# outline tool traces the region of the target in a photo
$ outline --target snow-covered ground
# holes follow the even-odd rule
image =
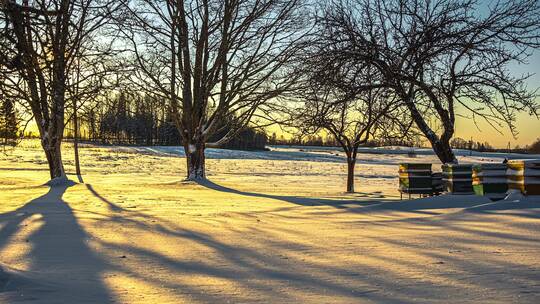
[[[344,162],[345,154],[342,149],[335,147],[286,146],[270,146],[268,151],[245,151],[209,148],[205,150],[208,159],[250,159],[273,160],[314,161],[317,162]],[[382,164],[393,164],[397,162],[430,162],[435,164],[439,163],[432,150],[427,148],[391,147],[381,147],[377,148],[359,148],[359,160],[370,163],[376,161]],[[483,152],[456,149],[455,152],[460,162],[466,163],[489,162],[502,162],[503,159],[517,159],[540,158],[540,155],[531,155],[511,153]],[[111,148],[116,151],[133,152],[165,156],[180,156],[184,158],[185,154],[182,147],[169,146],[159,146],[155,147],[117,147]],[[411,151],[417,156],[413,158],[408,156]]]
[[[540,303],[540,202],[537,198],[493,203],[478,196],[449,196],[400,202],[397,190],[397,164],[401,162],[439,162],[429,150],[415,148],[416,158],[407,157],[408,148],[362,149],[357,167],[356,194],[344,194],[346,171],[343,153],[334,148],[302,147],[271,147],[271,151],[255,152],[207,149],[207,165],[209,181],[199,184],[184,181],[186,160],[180,147],[111,147],[85,146],[81,149],[82,181],[70,187],[43,187],[48,178],[47,164],[37,141],[28,141],[6,154],[0,154],[0,303],[395,303],[477,303]],[[505,157],[514,158],[519,155],[486,154],[458,151],[460,162],[501,162]],[[67,144],[64,153],[67,172],[74,172],[72,152]]]

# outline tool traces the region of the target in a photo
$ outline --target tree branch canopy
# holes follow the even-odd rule
[[[410,111],[413,120],[429,141],[442,162],[457,162],[449,144],[455,130],[456,110],[460,107],[472,114],[473,118],[482,118],[496,127],[504,124],[516,135],[514,124],[517,111],[525,111],[538,116],[537,94],[527,89],[525,83],[528,75],[516,77],[509,72],[509,65],[525,63],[532,49],[540,47],[540,4],[534,0],[499,1],[484,8],[475,0],[438,0],[434,1],[420,0],[355,0],[351,1],[334,1],[323,10],[318,19],[320,28],[320,42],[327,51],[325,55],[328,64],[340,63],[374,67],[378,70],[386,86],[392,89]]]
[[[235,117],[237,130],[247,124],[257,109],[269,101],[292,89],[295,81],[287,71],[287,63],[300,51],[300,43],[306,32],[306,16],[302,14],[303,3],[299,0],[249,0],[245,1],[231,0],[190,1],[170,0],[142,0],[125,2],[128,14],[118,22],[126,42],[131,45],[132,52],[131,57],[138,70],[131,80],[143,86],[149,85],[169,100],[169,105],[182,138],[189,159],[192,152],[204,151],[205,143],[226,118]],[[202,170],[194,169],[192,177],[196,178],[203,175]],[[204,157],[192,155],[194,159]],[[227,136],[220,141],[228,140]]]

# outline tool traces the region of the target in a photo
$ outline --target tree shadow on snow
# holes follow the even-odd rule
[[[298,196],[277,195],[243,191],[223,186],[215,183],[209,180],[201,180],[197,182],[198,184],[212,190],[246,196],[279,200],[298,205],[305,206],[329,206],[340,209],[350,208],[347,205],[355,204],[364,206],[373,204],[377,204],[391,200],[383,200],[384,196],[381,197],[380,193],[374,193],[376,194],[358,192],[357,194],[361,196],[362,200],[325,199],[321,198],[314,198]],[[369,198],[373,198],[376,200],[366,200]],[[369,197],[373,195],[377,195],[374,197]]]
[[[386,202],[379,204],[361,207],[353,207],[350,211],[369,214],[391,212],[407,212],[439,215],[435,210],[452,209],[456,209],[456,212],[462,214],[503,214],[531,218],[540,218],[540,203],[528,202],[491,201],[489,198],[475,195],[453,195],[445,194],[445,195],[423,198]]]
[[[452,209],[461,209],[465,212],[474,213],[491,213],[504,212],[510,215],[514,215],[531,218],[540,218],[540,203],[531,203],[493,202],[486,197],[474,195],[443,195],[417,199],[401,200],[381,199],[385,197],[379,193],[366,193],[358,192],[356,198],[361,198],[361,200],[328,199],[297,196],[276,195],[243,191],[223,186],[208,180],[196,181],[201,186],[217,191],[247,196],[280,200],[294,204],[304,206],[331,206],[338,209],[347,209],[348,212],[363,213],[369,213],[404,212],[408,212],[426,215],[439,215],[433,210]],[[515,211],[514,213],[506,212],[508,211]]]
[[[29,243],[31,249],[26,254],[24,259],[28,264],[28,271],[15,271],[25,278],[26,284],[17,284],[17,280],[5,288],[13,296],[7,295],[8,302],[29,301],[36,301],[40,303],[107,303],[114,300],[102,280],[101,275],[108,267],[107,263],[95,254],[87,243],[90,237],[77,222],[72,210],[62,197],[70,185],[57,185],[49,188],[47,193],[27,203],[23,206],[13,211],[0,215],[0,251],[13,243],[22,242]],[[22,237],[28,229],[33,229],[28,236]]]
[[[519,202],[507,201],[497,201],[486,204],[471,207],[466,209],[465,212],[472,213],[483,213],[494,214],[496,213],[510,215],[535,219],[540,219],[540,196],[538,200],[534,200],[530,199],[524,202],[518,201]]]
[[[91,185],[87,185],[90,192],[109,207],[110,212],[104,215],[103,221],[113,221],[122,225],[131,225],[142,231],[163,234],[174,242],[195,248],[202,246],[208,248],[211,255],[195,259],[165,254],[159,250],[160,243],[140,247],[136,242],[129,244],[100,241],[103,246],[112,250],[125,252],[130,258],[137,259],[175,274],[169,279],[163,279],[133,268],[122,268],[118,270],[133,278],[168,289],[173,293],[187,295],[194,301],[203,303],[238,302],[299,302],[296,293],[324,301],[320,296],[344,297],[353,302],[369,301],[389,303],[401,303],[449,301],[448,296],[461,293],[463,281],[476,290],[504,290],[508,277],[518,278],[528,283],[537,281],[539,275],[532,269],[527,269],[516,261],[502,261],[496,253],[489,255],[482,246],[511,242],[520,248],[537,248],[537,237],[525,237],[521,231],[487,231],[472,226],[471,220],[463,221],[462,217],[435,222],[415,221],[415,225],[404,223],[382,222],[377,224],[392,227],[387,234],[358,234],[345,231],[342,237],[343,243],[352,242],[360,244],[361,251],[354,253],[365,258],[332,263],[319,263],[317,258],[326,258],[333,255],[333,249],[339,254],[339,248],[321,248],[325,244],[312,244],[292,241],[288,236],[293,235],[298,239],[303,233],[294,229],[284,230],[258,226],[256,222],[248,228],[238,231],[230,230],[231,238],[217,238],[207,231],[187,229],[178,221],[172,221],[143,212],[124,208],[98,193]],[[218,292],[209,285],[188,283],[182,280],[187,276],[203,276],[213,280],[223,280],[238,287],[233,291],[222,290]],[[296,201],[287,197],[244,192],[210,183],[206,187],[219,191],[243,195]],[[418,233],[417,229],[432,229],[445,228],[448,232],[443,235],[436,233],[413,237]],[[420,259],[405,259],[392,252],[413,251]],[[473,259],[466,254],[478,246],[483,259]],[[239,233],[241,238],[249,240],[250,245],[234,242]],[[426,268],[432,269],[424,271],[428,276],[419,278],[415,273]],[[388,250],[370,250],[374,244]],[[534,292],[535,288],[527,285],[526,292]],[[390,210],[389,205],[379,210]],[[445,271],[434,270],[440,268],[449,269]],[[417,204],[416,209],[425,207]],[[425,239],[418,243],[418,237]],[[433,293],[435,287],[439,292]],[[224,226],[219,229],[229,229]]]
[[[299,234],[293,229],[285,231],[261,229],[255,223],[248,232],[240,231],[244,238],[252,238],[250,246],[225,239],[218,239],[208,232],[188,229],[177,222],[135,210],[127,209],[100,194],[92,185],[86,184],[87,189],[100,201],[105,203],[110,212],[103,214],[95,221],[114,222],[120,225],[129,225],[141,231],[161,234],[185,246],[204,246],[216,255],[198,259],[173,256],[160,252],[158,243],[142,247],[136,242],[121,244],[97,238],[92,240],[108,250],[123,252],[130,258],[173,273],[169,279],[154,275],[152,271],[108,263],[92,251],[87,242],[90,237],[78,223],[72,210],[62,198],[69,186],[53,187],[44,195],[29,202],[17,210],[0,215],[0,250],[17,242],[28,242],[32,247],[25,258],[29,263],[29,271],[23,273],[26,284],[9,272],[5,275],[0,264],[0,302],[34,301],[38,303],[111,303],[115,300],[103,281],[103,273],[112,271],[119,272],[131,278],[164,288],[175,294],[184,295],[197,302],[218,303],[228,300],[232,302],[297,302],[294,291],[315,297],[322,294],[378,302],[409,303],[408,298],[445,301],[444,294],[459,290],[451,286],[439,285],[440,281],[424,281],[408,277],[409,273],[398,272],[401,266],[410,269],[422,269],[424,261],[398,259],[384,251],[362,250],[360,254],[367,258],[344,263],[321,263],[308,257],[331,254],[332,250],[318,252],[317,246],[288,240],[283,234]],[[344,241],[361,243],[373,236],[375,242],[396,250],[400,249],[415,250],[416,254],[434,261],[443,261],[461,272],[474,275],[491,271],[495,266],[509,273],[489,274],[490,281],[478,281],[474,277],[466,282],[480,288],[500,287],[495,281],[510,276],[533,282],[539,278],[537,274],[512,261],[502,262],[494,256],[487,255],[479,262],[459,253],[470,251],[472,246],[502,242],[513,242],[524,248],[535,245],[538,238],[526,238],[517,232],[483,231],[454,220],[439,222],[420,222],[420,228],[446,227],[449,231],[457,232],[441,239],[436,233],[427,243],[437,243],[441,249],[451,248],[458,253],[447,253],[422,248],[422,243],[410,242],[408,238],[398,239],[390,235],[364,236],[355,234],[344,236]],[[305,206],[322,205],[339,206],[355,202],[245,192],[206,182],[202,185],[213,190],[242,195],[282,200]],[[218,292],[204,284],[200,285],[182,281],[185,276],[200,276],[232,282],[248,292],[244,294],[228,291]],[[422,209],[429,207],[425,200],[388,203],[364,207],[386,211],[395,208]],[[478,205],[477,211],[482,212],[515,206],[489,205]],[[437,273],[440,278],[449,281],[464,280],[450,272]],[[440,298],[428,292],[435,287],[445,289]],[[403,224],[404,235],[415,233],[414,227]],[[284,285],[292,289],[292,294],[278,292]],[[22,239],[27,225],[36,229]],[[373,267],[372,260],[381,263],[378,267]],[[11,281],[11,286],[5,286],[5,281]],[[452,206],[441,203],[439,207]],[[427,294],[432,298],[421,298]]]
[[[135,268],[119,268],[115,270],[135,279],[170,290],[174,294],[186,295],[195,302],[205,303],[240,302],[298,302],[298,298],[293,294],[278,291],[285,285],[304,294],[330,294],[351,299],[360,297],[390,303],[410,303],[388,294],[383,295],[376,293],[377,289],[370,285],[374,282],[368,282],[355,271],[349,269],[349,265],[322,265],[316,262],[292,261],[277,253],[282,252],[286,253],[308,251],[309,247],[285,240],[276,239],[272,243],[263,244],[266,250],[260,250],[230,241],[217,239],[210,233],[186,228],[178,223],[140,211],[125,208],[100,194],[92,185],[85,184],[89,191],[109,208],[110,213],[100,214],[99,220],[116,223],[145,231],[164,235],[185,246],[192,246],[195,250],[202,245],[214,253],[207,257],[185,259],[181,256],[172,257],[159,251],[160,242],[149,246],[140,246],[135,242],[128,244],[120,244],[103,240],[98,240],[104,248],[125,253],[131,259],[137,259],[160,269],[165,269],[175,275],[166,280]],[[184,282],[185,276],[206,277],[210,280],[225,280],[237,286],[234,290],[215,290],[211,288],[212,284],[196,284]],[[346,284],[325,278],[326,275],[351,277],[355,280]],[[381,285],[390,285],[391,281],[377,280],[371,279]],[[237,288],[243,289],[246,293],[239,293]],[[254,244],[262,241],[254,239]]]

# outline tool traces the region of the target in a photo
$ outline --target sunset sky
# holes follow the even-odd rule
[[[477,127],[471,119],[458,117],[456,123],[456,130],[455,137],[460,137],[467,140],[473,139],[475,141],[484,142],[488,142],[493,146],[497,148],[506,148],[509,142],[513,149],[516,145],[522,146],[529,145],[535,140],[540,137],[540,121],[537,117],[531,116],[526,113],[520,113],[517,119],[516,126],[518,133],[517,139],[513,137],[507,128],[501,129],[502,134],[495,130],[485,122],[479,121]],[[536,51],[527,65],[513,66],[513,72],[518,75],[526,73],[531,73],[535,75],[532,75],[528,82],[529,89],[534,90],[540,88],[540,51]],[[280,128],[276,126],[266,128],[269,136],[274,132],[279,136],[283,134],[287,139],[292,135],[282,132]],[[37,129],[33,121],[27,130],[37,134]]]
[[[485,122],[478,120],[476,126],[472,119],[461,117],[456,117],[456,131],[454,137],[460,137],[464,139],[482,142],[487,142],[496,148],[506,148],[509,142],[512,149],[518,145],[522,147],[530,144],[540,137],[540,121],[537,117],[529,115],[528,113],[521,113],[517,115],[516,128],[518,134],[515,139],[507,127],[502,128],[498,131]],[[538,49],[530,58],[530,63],[521,65],[512,65],[511,72],[516,76],[524,74],[533,74],[528,81],[528,87],[532,92],[540,87],[540,52]],[[279,136],[283,134],[285,138],[290,138],[291,134],[283,133],[278,126],[268,127],[269,136],[274,132]],[[468,114],[458,108],[456,112],[466,115]],[[540,98],[537,98],[539,105],[540,103]]]
[[[497,148],[506,148],[510,142],[511,147],[530,145],[538,138],[540,138],[540,120],[535,116],[528,115],[528,113],[521,113],[517,116],[516,127],[518,135],[514,138],[507,127],[502,128],[498,131],[494,129],[488,124],[482,121],[477,121],[478,126],[470,119],[463,117],[457,117],[456,122],[456,129],[454,137],[460,137],[464,139],[482,142],[487,142]],[[537,90],[540,86],[540,50],[536,50],[529,59],[529,63],[519,65],[515,64],[510,67],[512,73],[516,76],[527,74],[533,74],[528,80],[528,88],[532,91]],[[277,126],[272,126],[267,129],[269,136],[274,132],[279,136],[282,135],[289,139],[292,134],[285,133]],[[37,134],[37,129],[34,122],[31,122],[26,130]],[[491,1],[480,0],[480,8],[485,8]],[[468,114],[458,107],[455,112],[466,115]],[[539,105],[540,103],[540,98],[537,98]]]
[[[496,131],[484,122],[478,127],[470,120],[459,118],[456,123],[456,137],[461,137],[465,139],[473,138],[473,140],[482,142],[486,141],[490,143],[495,147],[502,148],[507,146],[509,141],[512,148],[518,145],[522,146],[531,144],[534,140],[540,137],[540,120],[536,117],[527,115],[526,113],[521,113],[517,119],[516,125],[518,133],[517,139],[513,137],[507,128],[503,130],[503,134]],[[529,59],[529,64],[511,66],[511,71],[514,75],[533,74],[528,82],[528,88],[534,91],[540,87],[540,51],[536,50]],[[488,0],[481,0],[479,3],[481,9],[487,9],[487,5],[493,5],[493,2]]]
[[[540,121],[537,117],[531,116],[525,113],[521,113],[517,119],[516,126],[519,133],[517,138],[513,138],[508,129],[504,129],[502,135],[485,123],[481,123],[478,128],[470,119],[458,118],[456,124],[456,137],[461,137],[465,139],[473,138],[473,140],[482,142],[486,141],[498,148],[505,147],[510,143],[512,148],[518,145],[522,146],[531,144],[536,139],[540,137]],[[529,73],[533,74],[527,83],[530,90],[537,90],[540,86],[540,51],[537,50],[530,59],[529,63],[525,65],[516,65],[512,67],[512,72],[518,75]],[[537,99],[540,104],[540,97]]]

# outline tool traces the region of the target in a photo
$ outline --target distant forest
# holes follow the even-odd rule
[[[182,144],[181,138],[165,103],[154,97],[123,92],[108,98],[103,102],[90,107],[79,108],[80,140],[87,142],[114,145],[144,145],[177,146]],[[223,148],[247,150],[263,150],[268,145],[325,146],[336,147],[340,145],[333,136],[307,135],[297,135],[287,138],[283,135],[278,136],[275,132],[269,135],[263,130],[248,126],[237,132],[233,138],[219,147]],[[14,103],[4,98],[0,104],[0,140],[3,145],[14,145],[22,135],[19,129],[24,125],[24,121],[17,114]],[[540,138],[530,145],[522,147],[518,146],[504,149],[497,149],[487,142],[478,142],[457,137],[451,140],[451,146],[456,149],[463,149],[484,152],[495,152],[493,151],[524,153],[540,153]],[[370,147],[391,146],[401,146],[414,147],[422,146],[422,138],[418,137],[414,139],[397,139],[393,138],[370,140],[362,146]],[[223,127],[221,131],[215,134],[212,139],[216,141],[229,131],[229,121]],[[73,127],[71,122],[64,131],[67,139],[73,139]],[[32,137],[36,136],[31,132],[27,132],[26,137]]]
[[[123,92],[108,98],[97,106],[79,109],[80,140],[94,143],[117,145],[159,145],[164,146],[173,145],[177,146],[182,144],[182,140],[171,114],[167,109],[166,103],[161,99],[145,95]],[[248,126],[238,130],[235,136],[230,140],[220,145],[221,148],[252,150],[264,150],[267,143],[267,137],[265,133]],[[217,141],[230,130],[231,123],[228,121],[220,127],[220,131],[213,135],[211,140]],[[74,126],[67,126],[66,131],[66,138],[73,138]]]

